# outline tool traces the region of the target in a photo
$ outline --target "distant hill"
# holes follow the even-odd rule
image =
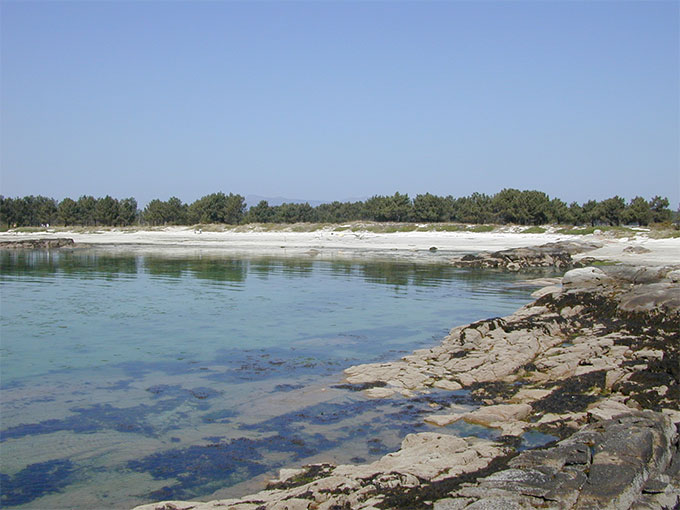
[[[268,197],[257,195],[246,195],[245,200],[248,207],[256,206],[260,201],[265,200],[268,202],[269,206],[277,206],[286,203],[309,203],[310,206],[315,207],[321,204],[333,202],[330,200],[325,200],[327,201],[320,200],[298,199],[282,197]],[[338,200],[341,202],[353,202],[366,200],[366,196],[361,198],[353,198]]]
[[[317,200],[294,199],[283,197],[269,197],[257,195],[247,195],[245,198],[246,204],[250,207],[257,205],[260,201],[264,200],[267,201],[270,206],[275,206],[280,205],[284,203],[308,203],[314,207],[326,202]]]

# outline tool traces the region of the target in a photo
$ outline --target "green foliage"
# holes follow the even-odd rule
[[[188,211],[188,206],[182,202],[178,197],[172,197],[167,201],[162,201],[156,198],[150,202],[141,214],[142,220],[149,225],[179,225],[187,223]]]
[[[138,214],[137,205],[137,201],[132,197],[126,198],[119,201],[119,212],[117,220],[117,224],[121,226],[127,226],[131,225],[136,222]]]
[[[453,213],[453,201],[452,197],[440,197],[427,193],[424,195],[417,195],[413,201],[412,220],[422,222],[437,222],[450,221]]]
[[[669,206],[669,202],[667,198],[663,198],[659,196],[654,196],[650,203],[651,215],[652,213],[651,221],[655,223],[660,223],[667,222],[671,220],[671,212],[668,208]]]
[[[637,196],[629,204],[624,211],[623,215],[623,219],[626,224],[637,224],[641,226],[645,226],[649,224],[652,218],[652,212],[650,207],[650,203],[641,197]]]
[[[545,193],[537,191],[521,191],[514,189],[505,189],[494,196],[492,203],[493,211],[497,221],[504,223],[510,223],[524,225],[538,225],[547,223],[552,214],[551,205],[549,198]]]
[[[226,195],[222,192],[218,192],[202,197],[191,204],[188,208],[188,219],[190,223],[215,223],[238,224],[241,222],[244,216],[246,205],[242,196],[232,194]]]
[[[70,198],[66,198],[60,202],[57,209],[57,213],[58,221],[65,226],[73,225],[77,224],[79,219],[78,214],[78,206],[76,202]]]
[[[557,198],[551,199],[545,193],[533,190],[525,191],[509,188],[492,196],[476,193],[459,198],[437,196],[429,193],[419,194],[412,201],[407,194],[396,193],[391,196],[374,196],[364,202],[332,202],[313,207],[306,203],[286,203],[272,207],[264,200],[247,210],[243,196],[220,192],[206,195],[190,204],[184,204],[177,196],[164,201],[155,198],[139,213],[135,198],[116,199],[109,196],[97,199],[91,196],[82,196],[76,201],[66,197],[59,204],[51,198],[39,196],[12,198],[0,196],[0,228],[39,226],[56,223],[66,226],[129,226],[138,222],[148,226],[183,225],[195,224],[218,225],[260,224],[270,230],[280,228],[273,225],[306,224],[293,228],[308,231],[312,224],[331,224],[363,221],[387,223],[381,226],[369,226],[377,232],[391,232],[419,230],[458,231],[467,229],[463,224],[476,224],[470,231],[485,232],[495,229],[490,224],[514,224],[530,226],[525,232],[544,232],[539,226],[548,223],[585,226],[589,228],[563,229],[559,233],[578,234],[592,233],[595,228],[606,230],[625,224],[644,226],[651,224],[671,225],[673,214],[668,208],[668,199],[655,196],[649,201],[637,196],[627,204],[618,196],[599,202],[592,199],[581,205],[575,202],[569,205]],[[366,226],[355,224],[335,230],[360,230]],[[418,222],[432,225],[406,225],[405,222]],[[614,235],[624,235],[623,231],[614,231]]]
[[[272,207],[273,212],[272,221],[277,223],[317,222],[317,217],[315,211],[308,203],[301,204],[295,203],[285,203],[278,206]]]
[[[9,226],[40,226],[52,224],[56,221],[57,215],[57,205],[55,200],[44,196],[31,196],[33,195],[20,198],[7,198],[0,196],[0,223]]]
[[[538,226],[533,226],[522,230],[522,233],[529,234],[541,234],[546,232],[546,229]]]
[[[95,208],[97,201],[93,196],[81,196],[77,202],[78,225],[87,226],[95,225]]]
[[[434,226],[435,231],[458,232],[466,230],[466,226],[461,224],[439,224]]]
[[[398,222],[409,221],[411,214],[411,202],[407,194],[401,194],[398,192],[391,196],[373,196],[365,202],[365,209],[368,219],[376,221],[385,221]]]
[[[487,195],[474,192],[470,197],[459,198],[453,201],[453,211],[451,220],[466,223],[484,224],[493,221],[494,217],[492,209],[492,198]]]
[[[366,215],[365,206],[364,202],[341,202],[335,201],[331,203],[321,204],[315,208],[317,217],[317,221],[328,223],[341,223],[361,219],[368,219]]]
[[[467,231],[477,233],[491,232],[495,230],[496,227],[493,225],[478,225],[476,226],[467,228]]]
[[[623,218],[623,214],[625,209],[625,202],[623,198],[616,196],[605,200],[599,204],[599,210],[600,218],[611,226],[620,225]]]
[[[550,202],[549,211],[549,222],[560,224],[570,224],[574,223],[576,216],[575,212],[562,200],[555,198]]]
[[[94,212],[95,220],[96,224],[105,225],[115,225],[119,214],[119,203],[111,197],[107,195],[107,196],[96,201]]]
[[[557,233],[567,235],[588,235],[593,233],[596,228],[591,226],[591,227],[564,228],[558,230]]]
[[[614,260],[593,260],[588,263],[588,265],[593,266],[613,266],[618,264],[621,262]]]
[[[262,200],[255,206],[250,208],[246,215],[246,223],[268,223],[272,221],[274,214],[273,210],[269,206],[268,202],[266,200]]]

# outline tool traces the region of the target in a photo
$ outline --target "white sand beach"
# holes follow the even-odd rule
[[[521,233],[520,229],[509,227],[496,229],[492,232],[448,231],[423,231],[376,233],[369,230],[342,230],[335,225],[308,232],[297,232],[292,229],[270,231],[254,228],[245,232],[240,229],[226,229],[222,231],[202,231],[192,227],[173,226],[160,229],[147,230],[129,229],[108,229],[84,231],[47,229],[43,232],[0,232],[0,242],[44,238],[72,238],[77,245],[104,248],[116,251],[155,252],[181,255],[189,252],[247,256],[296,257],[302,256],[323,259],[352,259],[383,258],[409,260],[416,262],[445,262],[448,256],[533,246],[562,241],[586,241],[600,243],[601,248],[574,256],[577,260],[585,256],[603,260],[642,265],[669,265],[680,264],[680,238],[652,239],[643,229],[629,237],[618,238],[607,234],[571,235],[559,234],[550,226],[545,233],[531,234]]]

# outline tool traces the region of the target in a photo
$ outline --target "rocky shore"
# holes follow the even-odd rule
[[[0,240],[0,249],[28,249],[32,250],[41,249],[51,249],[67,247],[74,247],[74,240],[70,238],[40,238],[38,239],[4,240]]]
[[[559,269],[569,268],[575,265],[572,255],[589,251],[602,247],[602,243],[588,242],[560,241],[532,247],[513,248],[492,252],[483,252],[454,258],[449,262],[457,267],[506,269],[512,271],[518,271],[525,268],[546,267],[553,267]],[[583,265],[580,261],[577,265]]]
[[[376,508],[493,509],[679,508],[680,502],[680,454],[678,450],[678,428],[680,424],[680,271],[675,267],[606,266],[571,269],[559,282],[535,293],[537,299],[510,316],[485,320],[453,329],[438,347],[418,351],[395,362],[355,366],[346,370],[346,385],[373,398],[402,398],[406,407],[410,399],[433,391],[468,392],[481,404],[478,409],[440,404],[424,421],[442,427],[442,434],[429,432],[407,435],[400,450],[370,464],[334,466],[323,464],[283,470],[265,491],[243,498],[208,502],[165,502],[142,506],[136,510],[278,509],[372,509]],[[447,434],[445,426],[460,420],[500,430],[496,441]],[[526,432],[549,434],[556,440],[542,448],[520,452],[521,439]]]

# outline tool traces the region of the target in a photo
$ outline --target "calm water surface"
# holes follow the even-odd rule
[[[388,263],[317,262],[306,260],[229,259],[216,257],[170,258],[151,256],[115,256],[102,251],[47,252],[0,252],[0,388],[0,477],[3,508],[125,508],[159,499],[206,499],[239,495],[258,488],[281,467],[311,462],[366,462],[397,448],[405,433],[430,429],[421,419],[434,405],[469,399],[464,393],[434,393],[405,405],[401,400],[372,401],[340,385],[343,369],[354,364],[396,359],[412,350],[436,344],[452,326],[511,312],[530,300],[530,289],[513,283],[526,275],[463,270],[443,266]],[[490,433],[461,424],[450,433]]]

